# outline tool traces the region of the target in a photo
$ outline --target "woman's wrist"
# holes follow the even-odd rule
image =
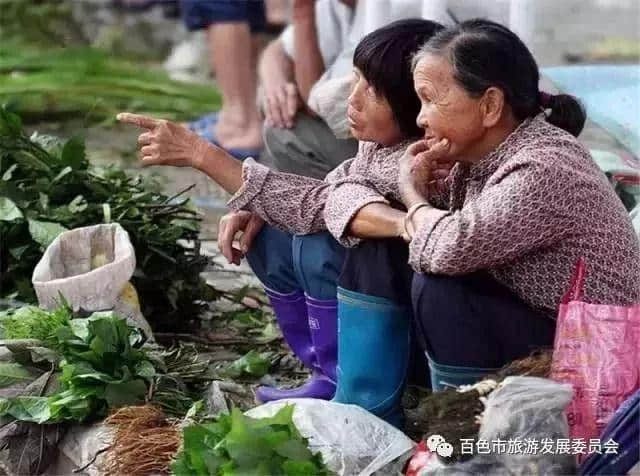
[[[191,160],[191,167],[204,172],[205,164],[210,161],[215,159],[214,155],[216,151],[213,145],[201,138],[198,138],[194,145],[193,150],[193,154]]]
[[[394,214],[393,220],[394,234],[396,238],[402,238],[406,241],[408,241],[408,237],[406,236],[405,229],[405,222],[406,212],[402,212],[398,211],[400,213]]]
[[[407,208],[408,209],[417,204],[427,202],[426,198],[416,191],[412,190],[413,191],[407,191],[404,193],[403,200],[404,203]]]

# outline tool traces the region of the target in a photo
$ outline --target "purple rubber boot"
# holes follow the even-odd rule
[[[317,361],[320,368],[325,377],[333,384],[333,392],[335,392],[337,358],[338,354],[337,345],[337,300],[319,300],[306,295],[306,300],[309,319],[309,327]]]
[[[335,392],[335,372],[337,352],[337,301],[321,301],[306,297],[306,303],[304,293],[297,291],[287,295],[280,294],[267,289],[266,292],[269,297],[284,338],[294,353],[305,365],[313,370],[312,376],[307,383],[299,387],[291,389],[279,389],[272,387],[259,387],[256,392],[257,398],[264,403],[270,401],[291,398],[314,398],[330,400]],[[328,376],[325,367],[330,370]]]

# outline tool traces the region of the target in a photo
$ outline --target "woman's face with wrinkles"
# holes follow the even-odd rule
[[[357,68],[354,68],[351,93],[348,99],[348,108],[347,113],[351,134],[358,140],[375,142],[385,146],[391,146],[403,140],[404,136],[400,130],[387,99],[377,93],[360,72]]]
[[[429,142],[436,142],[444,138],[448,139],[450,144],[448,158],[461,161],[474,160],[474,151],[482,140],[485,133],[480,108],[481,100],[471,97],[458,83],[454,78],[451,66],[446,58],[439,56],[428,54],[419,61],[414,70],[414,85],[422,106],[417,119],[418,126],[425,131],[424,138]]]

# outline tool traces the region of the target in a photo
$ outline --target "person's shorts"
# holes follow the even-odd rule
[[[206,28],[213,24],[219,23],[240,22],[248,22],[251,32],[256,32],[263,31],[266,26],[266,21],[264,0],[180,0],[181,13],[186,27],[190,30],[196,30]]]

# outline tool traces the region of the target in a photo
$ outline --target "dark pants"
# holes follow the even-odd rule
[[[407,245],[400,240],[367,240],[357,247],[348,250],[345,259],[345,265],[339,280],[339,286],[357,292],[386,298],[398,302],[413,302],[415,335],[422,349],[435,363],[447,365],[480,368],[496,368],[518,358],[528,355],[532,350],[552,345],[555,331],[555,321],[544,314],[531,308],[516,295],[485,272],[478,272],[463,276],[426,275],[413,273],[407,263],[408,255]]]
[[[265,224],[253,243],[247,255],[248,262],[256,275],[265,287],[282,294],[287,294],[297,290],[303,291],[313,298],[321,300],[332,300],[336,299],[338,276],[343,265],[344,248],[327,232],[301,236],[292,235]]]
[[[180,0],[180,4],[183,20],[189,30],[203,29],[217,23],[243,22],[248,24],[252,32],[264,31],[266,24],[265,8],[263,0]]]
[[[545,314],[533,309],[507,288],[499,283],[486,272],[477,272],[463,276],[414,275],[412,289],[412,299],[418,334],[424,338],[423,344],[431,359],[440,364],[468,367],[497,368],[518,358],[524,357],[537,349],[554,345],[555,321]]]

